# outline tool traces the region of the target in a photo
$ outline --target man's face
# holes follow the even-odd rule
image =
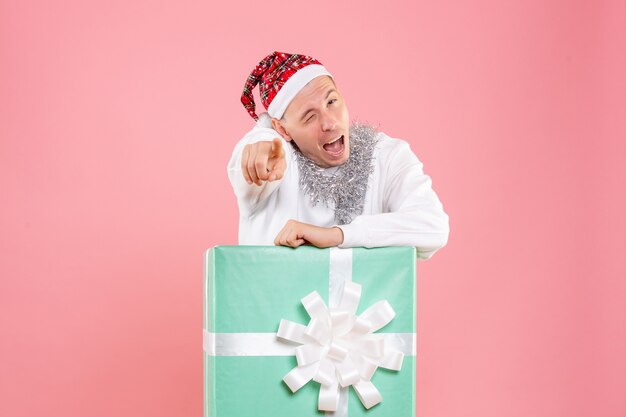
[[[289,104],[281,120],[273,119],[274,129],[278,131],[285,140],[293,140],[304,155],[321,167],[327,168],[340,165],[346,162],[349,156],[349,114],[343,98],[329,76],[319,76],[308,83]]]

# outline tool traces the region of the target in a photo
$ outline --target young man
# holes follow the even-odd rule
[[[449,219],[432,187],[430,177],[423,173],[422,165],[405,141],[392,138],[370,126],[349,123],[349,114],[344,100],[332,76],[320,62],[309,56],[274,52],[261,61],[247,78],[241,100],[249,114],[257,121],[256,126],[241,139],[234,149],[228,168],[229,177],[237,197],[240,212],[239,245],[280,245],[296,247],[307,243],[319,247],[350,247],[415,246],[419,258],[427,259],[447,243],[449,232]],[[252,91],[258,83],[263,104],[268,111],[257,117]]]

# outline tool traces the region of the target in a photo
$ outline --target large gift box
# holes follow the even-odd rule
[[[359,417],[413,417],[415,409],[415,249],[408,247],[325,249],[303,246],[296,249],[270,246],[218,246],[206,251],[204,298],[204,417],[306,417],[310,416]]]

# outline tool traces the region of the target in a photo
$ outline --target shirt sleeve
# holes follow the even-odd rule
[[[287,163],[286,171],[289,167],[290,153],[291,150],[286,141],[274,129],[256,126],[251,130],[236,144],[227,167],[228,176],[237,199],[240,215],[245,216],[249,216],[253,214],[270,195],[278,189],[284,177],[274,181],[265,181],[260,187],[253,183],[249,185],[246,181],[241,170],[241,161],[244,147],[248,144],[255,143],[261,141],[271,141],[275,138],[280,138],[284,149]]]
[[[423,165],[411,150],[407,142],[395,139],[395,143],[386,156],[381,152],[381,166],[387,170],[384,182],[383,213],[357,216],[350,224],[338,226],[343,230],[344,238],[341,248],[352,247],[415,246],[419,259],[428,259],[447,243],[449,234],[449,219],[436,193],[432,188],[431,178],[423,172]]]

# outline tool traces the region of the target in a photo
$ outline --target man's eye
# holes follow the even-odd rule
[[[332,99],[327,103],[330,104],[331,104],[337,101],[337,99]]]

